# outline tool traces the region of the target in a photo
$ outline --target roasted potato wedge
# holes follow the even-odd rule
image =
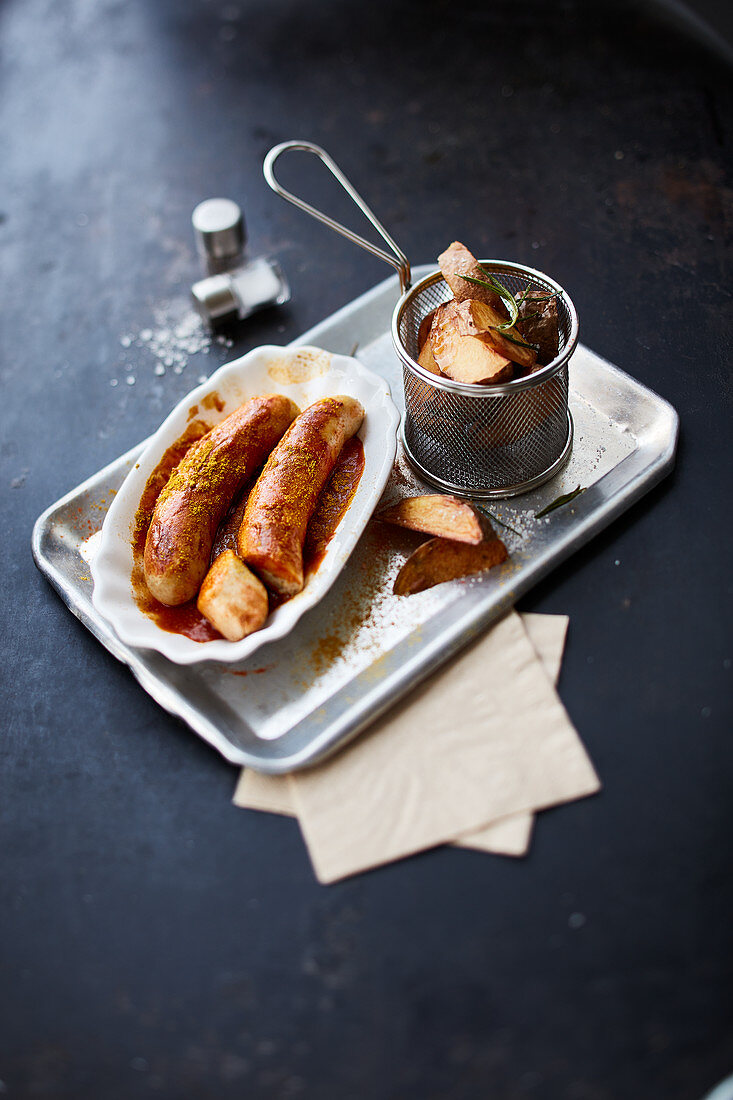
[[[514,338],[510,341],[496,326],[502,323],[500,316],[492,307],[477,299],[468,299],[455,304],[454,310],[460,330],[463,335],[482,335],[498,353],[525,368],[533,367],[538,356],[534,348],[522,346],[514,341],[523,339],[515,327],[505,331]]]
[[[418,332],[418,352],[422,351],[425,344],[428,339],[434,313],[434,310],[424,316],[420,324]]]
[[[500,323],[508,320],[507,309],[500,295],[486,287],[479,286],[461,277],[466,276],[481,279],[487,278],[478,261],[463,243],[454,241],[438,258],[440,269],[457,302],[469,299],[477,299],[491,306],[500,316]]]
[[[488,570],[503,562],[508,556],[506,548],[501,540],[495,537],[475,545],[443,538],[432,538],[418,547],[403,565],[394,582],[393,591],[395,595],[408,595],[417,593],[444,582]]]
[[[428,338],[423,345],[418,356],[418,364],[430,372],[437,375],[441,373],[433,354],[431,340]]]
[[[482,541],[484,534],[481,520],[475,508],[469,503],[448,495],[431,494],[405,498],[379,513],[376,518],[385,522],[424,533],[470,544],[477,544]]]
[[[216,558],[205,577],[197,599],[197,609],[229,641],[238,641],[262,627],[267,619],[269,607],[267,591],[262,583],[232,550],[228,548]]]
[[[511,380],[513,373],[511,360],[497,352],[485,336],[462,335],[456,313],[455,303],[449,303],[439,306],[435,312],[430,332],[430,344],[435,362],[442,373],[456,381],[468,383],[497,383]]]

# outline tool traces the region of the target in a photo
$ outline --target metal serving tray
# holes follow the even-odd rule
[[[88,562],[111,497],[142,450],[144,442],[90,478],[43,513],[33,527],[34,560],[72,611],[115,657],[127,664],[143,688],[166,710],[179,717],[233,763],[272,773],[288,772],[312,764],[364,729],[381,713],[505,612],[522,594],[656,484],[673,466],[679,417],[667,402],[580,344],[570,364],[570,406],[575,428],[573,452],[568,464],[551,482],[516,499],[491,503],[491,513],[509,527],[496,527],[511,553],[508,562],[484,575],[448,583],[410,597],[393,597],[391,587],[399,566],[420,537],[372,521],[336,583],[320,603],[303,617],[288,637],[267,645],[241,664],[175,665],[157,653],[125,646],[92,606]],[[393,276],[320,323],[295,342],[320,346],[335,353],[352,354],[389,381],[397,405],[402,407],[401,367],[391,345],[390,321],[398,290]],[[423,490],[400,450],[384,500]],[[587,489],[571,503],[538,520],[535,515],[544,505],[579,485]],[[416,279],[430,271],[427,265],[413,272]]]

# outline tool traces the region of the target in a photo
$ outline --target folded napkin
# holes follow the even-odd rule
[[[234,798],[237,805],[283,813],[297,813],[318,879],[324,884],[445,842],[510,854],[523,854],[529,841],[532,811],[594,793],[601,785],[527,632],[532,629],[539,650],[550,652],[551,674],[557,675],[567,619],[553,625],[521,619],[514,611],[434,675],[341,752],[319,765],[288,777],[266,777],[243,771]]]
[[[530,812],[511,816],[460,838],[454,842],[456,846],[516,857],[525,855],[529,848],[534,818]],[[555,685],[559,679],[569,620],[568,616],[522,613],[520,618],[531,643],[546,673]]]
[[[235,804],[240,807],[296,817],[295,805],[288,776],[274,776],[242,768],[234,797]],[[453,842],[458,846],[504,855],[519,856],[526,854],[531,836],[533,817],[528,813],[522,813],[504,819]],[[535,651],[553,682],[556,683],[559,677],[568,624],[568,616],[523,613],[520,617]]]

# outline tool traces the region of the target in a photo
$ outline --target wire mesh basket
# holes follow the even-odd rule
[[[319,146],[304,142],[286,142],[273,148],[265,158],[264,173],[268,184],[280,195],[361,247],[391,264],[398,272],[403,293],[392,316],[392,340],[403,367],[405,414],[402,426],[402,442],[407,458],[424,481],[458,495],[483,499],[518,495],[545,482],[566,463],[572,448],[573,425],[568,406],[568,363],[578,341],[578,319],[573,303],[562,287],[546,275],[526,266],[493,259],[480,262],[515,295],[527,288],[555,295],[558,309],[559,351],[553,361],[530,375],[499,384],[462,383],[429,372],[418,364],[420,324],[440,305],[453,296],[439,269],[411,287],[410,262],[331,158]],[[314,153],[328,168],[392,250],[390,254],[284,189],[274,177],[274,163],[287,149]]]
[[[418,333],[423,320],[453,295],[439,271],[428,275],[405,295],[395,311],[392,332],[394,345],[402,362],[406,413],[402,429],[406,454],[424,480],[461,495],[492,498],[522,493],[552,477],[568,458],[572,444],[572,422],[568,409],[568,361],[577,340],[577,322],[571,300],[553,280],[529,267],[493,260],[483,260],[482,267],[501,281],[514,295],[528,288],[558,295],[559,352],[554,361],[528,377],[501,384],[486,385],[461,383],[431,373],[418,365]]]

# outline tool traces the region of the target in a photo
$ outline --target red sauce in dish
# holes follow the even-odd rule
[[[151,602],[156,607],[140,608],[162,629],[168,632],[181,634],[196,642],[206,642],[220,639],[223,637],[198,610],[195,599],[179,606],[171,607],[161,604],[150,597]]]
[[[326,550],[353,498],[364,470],[365,461],[362,442],[358,437],[352,437],[345,444],[329,479],[321,492],[315,512],[308,526],[304,548],[304,571],[306,575],[314,573],[325,556]]]

